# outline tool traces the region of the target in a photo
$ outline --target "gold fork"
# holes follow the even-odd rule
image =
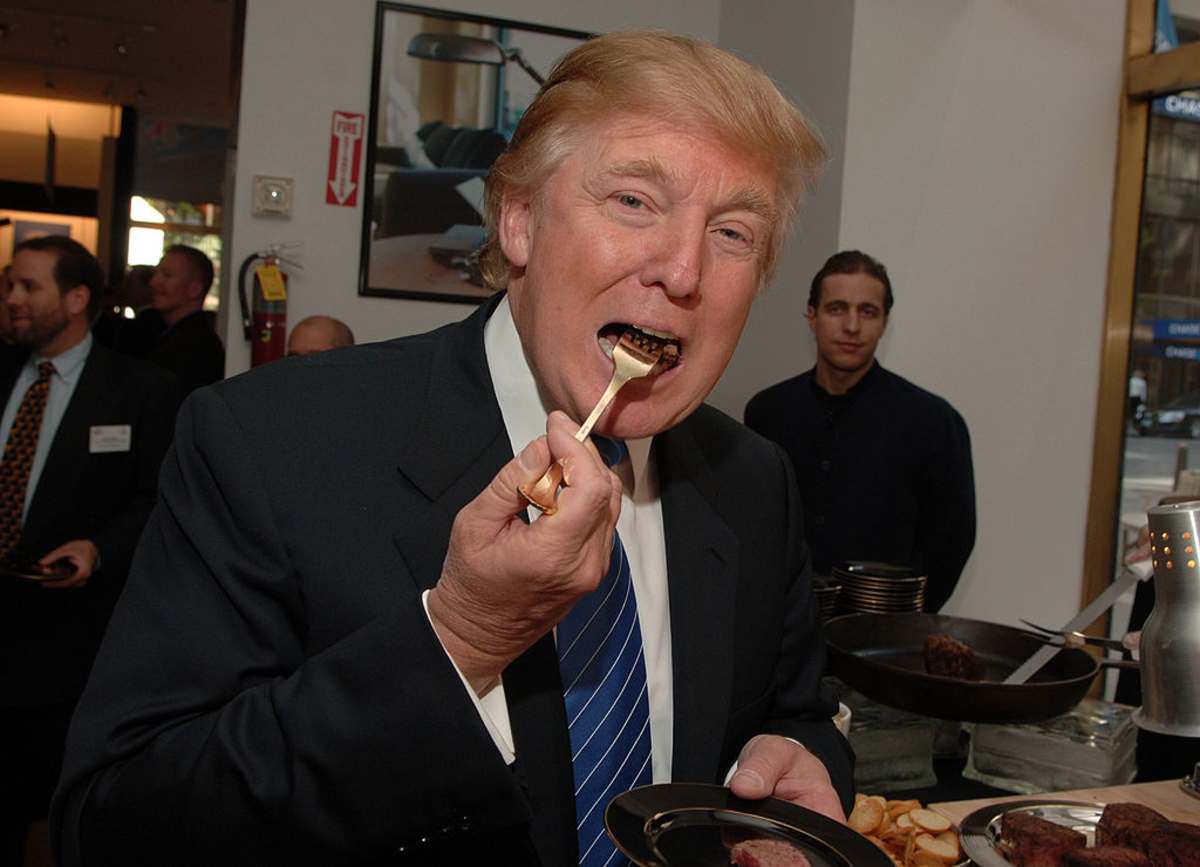
[[[585,442],[596,422],[621,388],[632,379],[644,377],[653,373],[663,359],[665,343],[629,329],[625,331],[613,350],[614,371],[609,384],[592,411],[576,433],[575,438],[580,442]],[[530,504],[546,515],[553,515],[557,509],[557,492],[563,481],[562,463],[556,460],[536,483],[519,485],[518,491]]]

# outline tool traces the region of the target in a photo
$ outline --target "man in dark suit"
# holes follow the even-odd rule
[[[152,296],[151,306],[165,326],[146,356],[148,360],[172,373],[179,382],[181,394],[185,397],[197,388],[219,381],[224,375],[224,348],[214,328],[211,315],[202,308],[214,277],[213,263],[201,250],[181,244],[169,247],[165,252],[150,281]]]
[[[792,207],[822,156],[812,129],[760,71],[703,42],[660,34],[620,33],[585,42],[557,67],[489,177],[487,276],[502,293],[465,321],[425,335],[282,362],[198,392],[185,404],[157,508],[74,725],[53,818],[62,864],[99,864],[545,864],[621,863],[599,820],[609,799],[636,785],[677,780],[723,783],[747,799],[775,794],[839,818],[851,795],[852,755],[830,720],[837,707],[819,688],[824,659],[804,558],[797,498],[783,452],[701,402],[726,366],[761,281],[769,274]],[[610,380],[614,341],[633,322],[679,348],[678,366],[625,387],[597,424],[598,433],[625,441],[610,472],[595,446],[572,436]],[[556,512],[531,519],[517,487],[534,481],[557,460],[566,478]]]
[[[156,475],[170,440],[177,400],[173,379],[147,364],[120,356],[94,344],[88,328],[103,281],[100,266],[85,248],[65,237],[46,237],[23,242],[15,252],[7,306],[22,358],[0,364],[0,392],[6,400],[0,430],[5,446],[0,465],[0,557],[8,566],[0,581],[0,642],[3,646],[0,733],[5,778],[3,810],[5,857],[21,850],[29,823],[45,817],[58,772],[68,719],[83,685],[110,610],[120,592],[136,543],[155,500]],[[32,573],[58,563],[68,577],[42,581],[12,576],[11,572]]]

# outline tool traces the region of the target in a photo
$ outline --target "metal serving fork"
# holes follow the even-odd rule
[[[1080,648],[1087,644],[1122,652],[1130,650],[1121,640],[1097,637],[1076,631],[1066,631],[1056,630],[1040,626],[1022,618],[1021,622],[1039,632],[1047,634],[1043,637],[1047,639],[1057,636],[1063,640],[1063,646]]]
[[[667,343],[630,329],[625,331],[613,349],[614,372],[609,384],[592,411],[576,433],[575,438],[580,442],[586,440],[595,424],[620,389],[630,380],[650,375],[665,362],[664,353]],[[518,486],[519,493],[533,506],[547,515],[553,515],[557,509],[557,492],[563,481],[563,472],[561,462],[555,461],[535,484]]]

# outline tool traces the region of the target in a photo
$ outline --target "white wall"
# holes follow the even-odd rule
[[[840,241],[841,247],[860,247],[883,259],[892,274],[897,300],[882,354],[883,364],[949,399],[967,419],[973,439],[979,519],[976,549],[948,611],[1004,623],[1022,616],[1042,622],[1063,622],[1078,609],[1097,391],[1117,133],[1124,18],[1124,0],[919,0],[856,0]]]
[[[471,310],[467,305],[359,297],[357,293],[362,207],[348,208],[325,204],[324,189],[328,159],[331,114],[334,110],[369,112],[375,0],[248,0],[240,109],[231,255],[232,275],[244,257],[271,242],[300,241],[305,245],[296,254],[305,270],[290,272],[289,322],[294,323],[313,313],[330,314],[347,322],[362,342],[421,332],[463,317]],[[423,0],[421,5],[595,32],[630,26],[658,27],[714,39],[718,30],[719,0],[608,0],[604,4],[547,0]],[[257,174],[288,176],[296,179],[294,215],[289,221],[250,216],[251,178]],[[247,369],[250,354],[238,327],[233,288],[221,310],[226,340],[226,371],[231,374]]]

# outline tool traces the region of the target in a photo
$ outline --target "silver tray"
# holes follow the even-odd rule
[[[960,832],[962,849],[978,867],[1014,867],[1011,863],[1000,854],[996,847],[1000,834],[1001,820],[1006,813],[1018,811],[1027,813],[1083,833],[1087,836],[1089,846],[1094,845],[1096,828],[1104,808],[1102,804],[1087,802],[1076,802],[1050,798],[1042,798],[999,803],[978,809],[963,819]]]

